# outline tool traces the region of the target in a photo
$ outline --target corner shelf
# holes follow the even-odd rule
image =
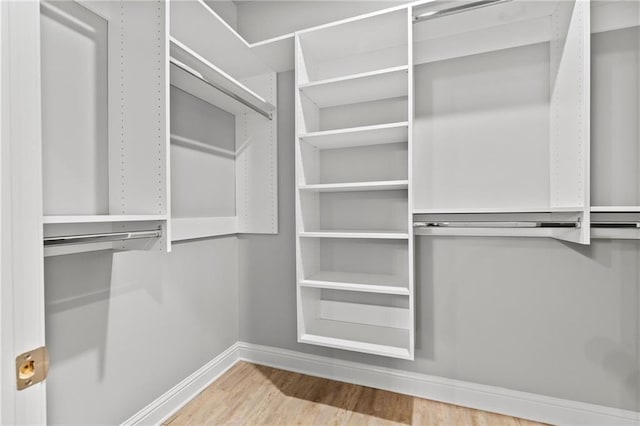
[[[408,180],[397,180],[395,181],[383,181],[365,182],[347,183],[325,184],[320,184],[300,185],[299,189],[303,191],[324,192],[345,192],[368,191],[406,190],[408,187]]]
[[[257,112],[269,118],[275,109],[273,105],[221,69],[217,67],[176,39],[172,37],[170,41],[171,69],[171,85],[193,95],[234,115]]]
[[[408,138],[408,122],[399,122],[334,130],[305,133],[300,135],[299,139],[320,149],[328,149],[352,147],[407,142]]]
[[[408,92],[408,66],[404,65],[390,68],[313,82],[300,85],[299,90],[320,108],[400,97],[406,97]]]
[[[171,218],[172,234],[172,241],[178,241],[202,238],[208,238],[218,236],[229,235],[238,233],[238,219],[235,215],[228,217],[204,217],[182,218]]]
[[[71,224],[94,223],[126,222],[158,221],[168,220],[166,215],[71,215],[55,216],[49,215],[51,216],[43,216],[43,224]]]

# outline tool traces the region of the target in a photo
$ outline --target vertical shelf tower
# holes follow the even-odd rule
[[[413,247],[410,191],[409,184],[410,122],[412,104],[410,46],[411,30],[407,8],[397,8],[319,27],[296,34],[296,186],[298,335],[300,342],[405,359],[413,359],[414,323]]]

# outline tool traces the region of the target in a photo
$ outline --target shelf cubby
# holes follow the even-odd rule
[[[550,233],[559,238],[586,244],[589,240],[589,169],[589,90],[588,56],[589,12],[587,3],[578,1],[541,2],[529,1],[513,1],[415,22],[413,26],[413,62],[416,97],[413,125],[412,181],[414,212],[536,212],[573,211],[579,213],[583,226],[571,232]],[[413,6],[413,16],[428,15],[439,2]]]

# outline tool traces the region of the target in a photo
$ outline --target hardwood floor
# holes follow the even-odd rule
[[[424,425],[531,426],[540,424],[534,422],[427,400],[376,389],[299,374],[262,366],[241,362],[233,367],[183,408],[165,424],[170,426],[189,425],[338,425]]]

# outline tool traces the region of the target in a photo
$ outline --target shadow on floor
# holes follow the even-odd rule
[[[295,373],[283,371],[268,367],[257,365],[252,366],[266,378],[286,396],[328,406],[385,420],[408,425],[412,424],[413,404],[413,398],[408,396],[382,390]]]

